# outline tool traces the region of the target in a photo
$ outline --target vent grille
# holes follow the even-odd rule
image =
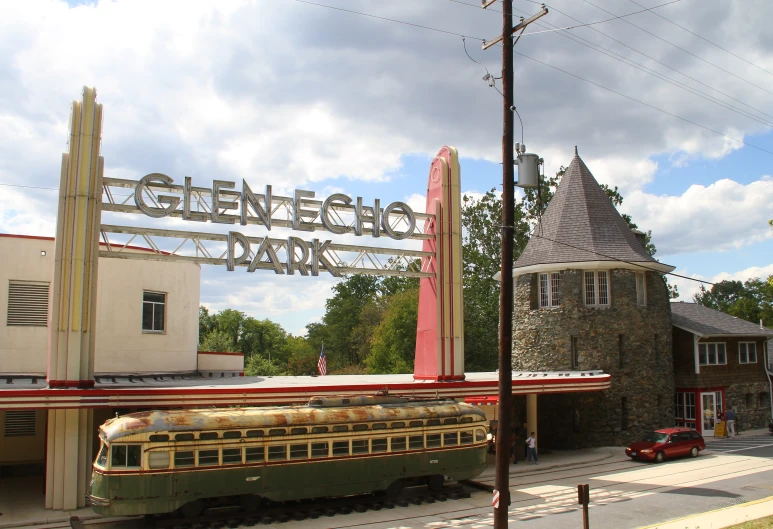
[[[48,326],[49,289],[49,282],[18,281],[10,280],[9,285],[7,320],[7,325],[24,326]]]
[[[36,430],[36,410],[24,410],[22,411],[6,411],[4,421],[4,437],[10,437],[35,436]]]

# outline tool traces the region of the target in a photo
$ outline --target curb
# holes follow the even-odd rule
[[[641,527],[637,529],[685,529],[688,521],[691,528],[694,524],[702,529],[720,529],[768,516],[773,515],[773,496],[741,504],[705,512]]]

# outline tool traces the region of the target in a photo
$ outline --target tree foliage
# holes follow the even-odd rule
[[[411,373],[413,369],[416,341],[416,335],[418,308],[418,288],[403,291],[390,296],[382,321],[373,333],[371,351],[365,361],[367,372],[371,374],[392,373]]]
[[[692,297],[695,302],[756,324],[761,320],[770,327],[773,322],[773,274],[765,280],[758,278],[752,278],[743,283],[739,281],[730,281],[726,280],[715,284],[708,290],[701,284],[700,291]]]

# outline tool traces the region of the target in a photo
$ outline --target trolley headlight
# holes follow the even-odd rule
[[[490,433],[489,432],[486,436],[487,441],[491,441],[493,438],[492,434]]]

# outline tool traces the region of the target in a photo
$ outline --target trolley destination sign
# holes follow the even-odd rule
[[[193,186],[192,177],[185,177],[183,185],[175,184],[173,178],[162,173],[149,173],[137,181],[104,177],[102,210],[123,213],[140,213],[155,219],[170,217],[194,222],[248,226],[259,225],[270,231],[275,227],[301,232],[325,231],[337,235],[352,234],[356,236],[385,237],[398,241],[409,239],[426,240],[432,236],[417,232],[417,218],[431,222],[434,216],[415,212],[406,202],[394,201],[382,208],[380,198],[367,203],[362,197],[351,197],[341,192],[319,200],[314,191],[295,189],[291,196],[275,195],[271,184],[256,193],[243,178],[239,189],[234,181],[213,180],[210,188]],[[242,265],[250,273],[258,269],[272,270],[277,274],[318,276],[321,270],[337,277],[344,273],[382,273],[423,277],[430,274],[414,268],[415,258],[430,257],[430,252],[340,244],[317,238],[306,239],[296,236],[277,238],[249,236],[237,230],[222,234],[108,225],[101,224],[101,232],[107,249],[102,255],[138,259],[152,259],[158,256],[125,252],[129,243],[115,244],[108,240],[107,233],[127,234],[142,238],[155,252],[177,260],[190,260],[202,263],[225,264],[229,272]],[[155,240],[171,237],[184,239],[174,251],[164,251]],[[193,256],[179,251],[188,241],[193,243]],[[128,195],[115,194],[110,188],[129,188],[133,192]],[[389,255],[388,260],[378,259],[376,254]],[[348,260],[343,253],[357,254]],[[118,196],[128,197],[121,202],[115,201]]]

